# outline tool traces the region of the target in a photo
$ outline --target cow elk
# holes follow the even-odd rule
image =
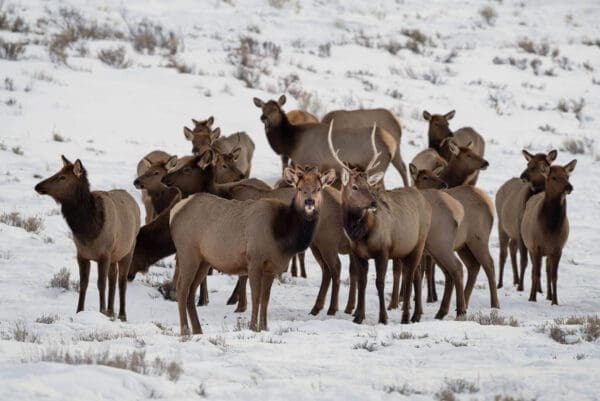
[[[253,99],[255,106],[261,109],[262,113],[260,119],[264,123],[266,135],[270,145],[277,154],[290,158],[294,164],[314,166],[323,171],[333,168],[339,173],[341,168],[328,150],[327,143],[327,134],[328,126],[323,123],[294,125],[290,123],[282,107],[286,103],[286,98],[283,94],[277,101],[271,100],[264,102],[257,98]],[[345,156],[349,164],[365,170],[369,162],[369,156],[363,151],[370,146],[370,127],[353,127],[336,130],[336,144]],[[397,148],[397,144],[392,135],[382,128],[376,128],[375,138],[378,148],[382,149],[379,162],[375,172],[384,172],[392,159]]]
[[[467,268],[468,277],[465,289],[465,301],[468,308],[470,296],[475,285],[476,279],[481,265],[487,277],[490,291],[490,302],[492,308],[500,308],[496,288],[494,266],[493,260],[489,252],[489,239],[493,224],[493,204],[489,196],[484,191],[472,186],[464,185],[444,190],[446,193],[458,201],[465,210],[464,218],[460,224],[454,243],[454,248]],[[434,173],[427,170],[418,170],[415,165],[410,165],[411,174],[417,188],[422,189],[434,188],[439,189],[446,189],[446,184]],[[434,292],[435,286],[432,272],[428,270],[428,293]],[[434,269],[433,265],[427,265],[427,269]]]
[[[520,178],[513,178],[504,183],[497,191],[495,200],[496,210],[498,217],[498,229],[500,253],[499,258],[499,268],[498,289],[503,286],[504,267],[509,249],[513,275],[513,284],[518,286],[518,291],[524,291],[524,276],[528,261],[527,250],[521,236],[521,223],[528,199],[535,194],[544,190],[545,184],[545,178],[543,174],[557,157],[557,150],[552,150],[548,154],[540,153],[533,155],[523,149],[523,154],[527,162],[527,167]],[[517,249],[520,255],[520,274],[517,265]]]
[[[539,193],[531,197],[527,202],[521,225],[521,234],[532,261],[532,284],[529,301],[536,301],[537,289],[541,286],[540,279],[542,264],[542,258],[546,256],[547,292],[547,299],[552,301],[552,305],[558,305],[557,286],[557,277],[559,264],[563,248],[568,238],[569,232],[569,223],[567,215],[567,207],[566,196],[572,192],[573,187],[568,180],[575,168],[577,161],[573,160],[564,166],[551,166],[546,169],[542,169],[541,173],[546,179],[544,192]]]
[[[158,149],[147,154],[138,162],[137,169],[137,177],[143,176],[152,165],[160,166],[161,163],[164,163],[172,156],[165,152]],[[141,189],[142,197],[142,201],[144,205],[146,213],[145,220],[146,224],[153,220],[160,212],[157,212],[154,205],[155,201],[149,193],[148,189],[142,188],[137,189]],[[162,199],[156,203],[163,204]],[[152,187],[158,190],[158,187]]]
[[[323,175],[313,170],[301,175],[289,167],[284,171],[286,179],[298,189],[290,204],[270,199],[242,202],[223,199],[210,194],[197,194],[177,204],[171,211],[171,232],[177,251],[177,277],[178,305],[182,336],[189,333],[188,318],[189,314],[193,335],[202,332],[194,302],[195,290],[208,273],[209,265],[227,274],[248,275],[251,287],[252,303],[251,328],[255,330],[267,330],[267,311],[272,282],[276,275],[284,271],[293,255],[307,248],[312,240],[318,223],[322,197],[321,189],[335,181],[335,172],[329,171]]]
[[[146,157],[142,159],[138,165],[138,176],[133,183],[136,188],[142,191],[142,197],[146,210],[146,225],[150,222],[169,206],[177,194],[175,190],[166,187],[161,181],[166,174],[167,170],[166,166],[167,162],[171,156],[163,152],[165,156],[158,158]],[[150,201],[149,205],[146,203],[148,198]],[[155,161],[151,161],[153,158]]]
[[[77,312],[84,310],[85,299],[89,278],[91,260],[96,261],[98,266],[99,311],[110,317],[114,317],[114,302],[117,279],[119,288],[119,308],[118,319],[126,321],[126,297],[127,275],[133,252],[137,232],[140,226],[140,213],[139,208],[133,197],[123,190],[99,191],[90,191],[86,170],[78,158],[73,164],[62,155],[63,168],[54,175],[42,181],[34,187],[39,194],[50,196],[61,205],[61,211],[73,235],[73,240],[76,246],[80,277],[79,296]],[[107,306],[105,293],[107,277],[109,286]]]
[[[184,126],[184,135],[188,140],[192,142],[192,153],[197,155],[202,153],[208,147],[210,147],[222,156],[222,160],[217,162],[217,174],[216,179],[218,183],[225,183],[249,177],[250,173],[253,154],[255,149],[255,145],[251,138],[244,132],[238,132],[224,137],[220,136],[221,132],[220,128],[211,129],[214,122],[214,117],[210,116],[207,120],[199,121],[191,119],[195,126],[193,131]],[[235,166],[235,172],[230,168],[232,162]]]
[[[363,170],[352,168],[339,157],[340,150],[334,148],[332,134],[333,121],[329,126],[328,139],[329,151],[342,170],[342,211],[344,230],[350,242],[354,259],[357,264],[354,272],[358,285],[358,304],[354,319],[354,323],[361,323],[365,316],[365,293],[369,258],[375,259],[376,271],[376,284],[379,300],[379,323],[388,323],[384,297],[385,276],[389,259],[400,259],[404,265],[406,274],[402,284],[403,306],[402,323],[409,323],[409,308],[412,280],[422,256],[430,226],[432,213],[430,205],[419,191],[413,188],[404,188],[392,191],[384,190],[380,182],[383,177],[383,172],[374,172],[378,164],[377,160],[381,152],[377,151],[375,140],[375,126],[371,134],[372,158]],[[412,322],[418,321],[422,312],[421,295],[418,287],[415,296],[415,307]]]
[[[400,149],[402,130],[400,122],[395,115],[386,109],[379,108],[377,109],[339,110],[329,112],[322,118],[322,123],[329,124],[335,120],[335,124],[338,130],[343,129],[357,127],[369,127],[374,123],[379,127],[383,129],[393,137],[395,144],[395,150],[391,162],[399,173],[403,181],[404,187],[409,185],[407,174],[406,166],[402,158]]]
[[[457,146],[462,147],[470,147],[477,156],[483,158],[485,151],[485,139],[471,127],[464,127],[454,132],[449,128],[449,121],[455,116],[455,111],[453,110],[443,115],[435,114],[433,115],[426,111],[423,112],[424,119],[429,122],[428,135],[429,148],[436,150],[442,157],[448,161],[453,157],[453,151],[447,146],[443,146],[444,140],[448,138],[452,138]],[[468,178],[467,184],[475,185],[478,178],[478,171]]]

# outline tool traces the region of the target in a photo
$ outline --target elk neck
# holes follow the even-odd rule
[[[273,233],[285,253],[294,254],[305,250],[311,243],[317,227],[318,221],[318,212],[316,209],[311,216],[307,216],[303,210],[297,210],[294,197],[289,205],[280,205],[277,209],[273,223]]]
[[[343,221],[344,229],[350,240],[357,241],[365,239],[371,231],[373,216],[364,209],[362,208],[343,207]]]
[[[555,231],[561,228],[566,218],[566,194],[562,193],[558,194],[545,192],[542,207],[540,211],[540,216],[541,220],[549,231]]]
[[[266,128],[266,134],[270,145],[275,152],[280,155],[290,155],[296,143],[296,136],[299,131],[299,127],[292,125],[289,121],[285,113],[281,112],[281,123],[277,126],[270,126]]]
[[[98,237],[104,225],[105,219],[104,207],[100,198],[95,196],[90,192],[89,183],[86,177],[82,178],[71,198],[61,203],[61,211],[74,236],[83,243],[88,243]]]

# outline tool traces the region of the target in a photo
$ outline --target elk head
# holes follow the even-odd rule
[[[265,126],[265,130],[273,127],[277,127],[281,125],[285,114],[282,109],[282,106],[286,103],[286,99],[285,95],[281,95],[277,101],[271,100],[265,102],[258,98],[253,98],[253,101],[256,107],[260,108],[262,112],[260,119]]]
[[[335,150],[332,139],[332,129],[334,121],[332,120],[330,124],[328,135],[328,143],[330,152],[334,158],[342,168],[341,180],[342,184],[342,199],[344,207],[361,213],[366,212],[375,212],[378,206],[376,198],[373,191],[381,187],[378,184],[383,178],[385,172],[378,172],[371,174],[371,171],[376,168],[379,164],[377,160],[381,152],[377,151],[375,140],[376,124],[374,124],[371,136],[371,141],[373,156],[366,169],[363,172],[356,168],[352,168],[339,158],[339,150]]]
[[[424,119],[429,122],[428,136],[429,142],[429,147],[438,150],[441,148],[442,141],[446,138],[452,137],[453,133],[449,128],[449,121],[455,116],[455,109],[443,115],[437,114],[432,115],[428,111],[424,111],[423,114]]]
[[[216,155],[215,167],[216,181],[219,183],[225,183],[237,181],[245,178],[245,174],[240,171],[236,163],[241,153],[241,148],[238,146],[234,148],[228,153],[220,153],[215,151]]]
[[[439,177],[445,167],[437,167],[434,171],[424,170],[418,170],[416,166],[412,162],[409,166],[410,173],[414,183],[414,186],[419,189],[446,189],[448,186],[446,182]]]
[[[557,151],[555,150],[550,151],[547,155],[543,153],[538,153],[534,155],[523,149],[522,153],[527,161],[527,167],[520,176],[520,178],[531,183],[534,189],[544,189],[545,177],[543,174],[544,171],[548,171],[548,169],[557,156]]]
[[[214,122],[214,117],[210,116],[207,120],[200,121],[193,119],[194,127],[193,131],[186,127],[183,129],[185,138],[192,142],[192,154],[199,154],[214,143],[219,137],[221,132],[219,127],[212,130],[212,126]]]
[[[186,196],[206,189],[205,185],[212,185],[213,175],[207,177],[207,171],[214,165],[216,158],[214,150],[210,149],[206,149],[201,155],[187,156],[179,159],[175,156],[171,157],[166,163],[167,173],[162,179],[162,183],[169,187],[176,187]]]
[[[166,161],[161,161],[153,163],[145,157],[142,161],[146,170],[146,172],[135,179],[133,183],[136,188],[141,190],[144,189],[152,191],[157,191],[164,187],[164,184],[162,182],[162,178],[167,174]]]
[[[541,173],[546,178],[545,189],[546,194],[550,196],[560,196],[564,194],[569,194],[572,192],[573,188],[569,181],[569,177],[576,167],[577,160],[573,160],[564,166],[558,166],[556,165],[543,168]]]
[[[332,185],[336,179],[336,173],[334,169],[331,169],[325,173],[321,174],[317,168],[286,167],[283,174],[283,178],[288,185],[297,189],[296,193],[293,200],[294,208],[298,211],[302,211],[306,219],[311,219],[314,215],[318,214],[322,200],[322,189]]]
[[[73,164],[61,154],[61,159],[63,163],[62,169],[52,176],[42,181],[35,186],[35,191],[43,195],[49,195],[56,201],[60,203],[64,203],[70,201],[77,202],[78,196],[83,192],[89,192],[89,183],[87,179],[87,172],[78,158]]]
[[[462,171],[468,171],[472,173],[477,170],[485,170],[490,165],[485,159],[478,155],[473,150],[473,144],[470,140],[466,146],[458,146],[450,137],[441,142],[441,147],[447,146],[452,156],[452,162],[455,168],[457,168]]]

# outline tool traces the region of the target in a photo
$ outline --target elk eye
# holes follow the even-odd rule
[[[65,180],[66,178],[66,176],[62,175],[60,177],[59,175],[59,180]]]
[[[155,176],[159,175],[159,173],[160,172],[156,171],[152,174]]]
[[[316,189],[316,192],[320,192],[321,190],[320,186],[319,188]]]
[[[352,188],[355,192],[356,191],[358,190],[358,186],[354,184],[353,183]]]
[[[227,165],[223,165],[223,169],[227,169],[228,168]]]
[[[191,169],[190,167],[185,167],[183,170],[184,173],[186,174],[190,173]]]

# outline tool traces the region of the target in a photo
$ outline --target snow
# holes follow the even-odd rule
[[[111,40],[85,41],[90,51],[84,58],[69,50],[68,66],[52,64],[44,45],[30,43],[21,61],[0,60],[0,79],[12,78],[16,91],[8,91],[0,80],[0,213],[18,211],[24,216],[41,216],[44,226],[39,235],[0,223],[0,400],[125,400],[158,399],[330,400],[433,399],[446,384],[461,379],[476,384],[478,392],[457,394],[458,399],[492,400],[499,394],[526,400],[598,400],[597,381],[600,374],[600,346],[582,339],[577,326],[560,326],[575,330],[563,345],[551,339],[544,327],[558,318],[599,314],[600,290],[597,278],[600,211],[598,134],[600,47],[582,44],[600,39],[600,5],[595,1],[417,2],[230,0],[153,2],[108,0],[101,3],[83,0],[48,2],[21,0],[7,3],[34,28],[37,18],[51,19],[60,7],[73,7],[86,16],[125,31],[122,12],[135,22],[147,17],[182,35],[186,47],[175,57],[193,67],[193,75],[165,68],[166,57],[136,53],[128,42]],[[152,285],[172,275],[173,258],[127,286],[128,323],[112,321],[97,312],[96,268],[92,268],[85,313],[75,314],[78,292],[47,288],[52,275],[65,266],[77,281],[78,270],[68,228],[52,199],[35,194],[33,185],[60,168],[60,153],[73,160],[80,157],[95,189],[124,188],[141,201],[132,184],[138,159],[156,148],[183,156],[191,150],[181,131],[184,124],[213,115],[224,134],[245,129],[256,143],[252,175],[274,184],[280,171],[280,161],[268,145],[252,97],[275,98],[285,91],[284,77],[296,74],[300,81],[291,88],[314,94],[307,107],[319,115],[336,108],[387,107],[397,113],[403,124],[402,153],[406,162],[425,146],[427,125],[420,115],[424,109],[437,114],[457,109],[450,127],[472,126],[484,135],[490,168],[480,174],[479,185],[493,197],[500,184],[521,172],[525,164],[520,150],[543,151],[559,148],[558,164],[578,158],[568,202],[571,233],[560,264],[558,290],[560,306],[552,306],[541,296],[536,303],[527,302],[531,268],[523,294],[513,289],[511,267],[505,265],[505,288],[500,289],[501,316],[517,318],[519,326],[483,326],[471,321],[433,320],[438,304],[426,304],[422,323],[400,326],[400,311],[391,311],[388,326],[378,325],[374,270],[369,273],[366,321],[358,327],[343,311],[348,289],[347,280],[341,287],[340,312],[335,316],[309,316],[320,282],[320,268],[307,252],[308,279],[288,277],[274,285],[269,308],[270,332],[253,333],[245,328],[250,313],[238,314],[225,304],[236,278],[219,275],[209,277],[210,305],[198,308],[204,335],[180,340],[176,303],[165,301]],[[39,361],[42,353],[52,350],[119,354],[143,349],[149,362],[158,357],[180,363],[184,370],[178,381],[98,365],[71,365]],[[267,72],[253,90],[234,77],[236,67],[226,57],[245,35],[282,46],[277,62],[268,56],[261,62]],[[402,29],[418,29],[433,41],[418,55],[404,48],[394,55],[379,46],[393,41],[406,42]],[[102,64],[96,57],[97,50],[125,45],[133,66],[120,70]],[[487,281],[481,273],[468,312],[490,314]],[[560,50],[557,58],[527,54],[516,43],[524,37]],[[28,34],[0,31],[2,39],[49,39],[57,30],[51,23]],[[573,101],[585,100],[580,116],[556,109],[560,100]],[[492,27],[483,20],[478,11],[489,4],[499,15]],[[493,62],[493,57],[527,59],[525,69]],[[19,342],[14,337],[15,327],[24,327],[38,342]],[[572,155],[564,150],[567,140],[585,143],[583,154]],[[402,185],[397,171],[387,171],[386,185]],[[490,245],[497,268],[498,242],[494,228]],[[331,56],[319,57],[318,46],[331,43]],[[53,324],[35,323],[43,315],[58,315]],[[444,82],[435,85],[421,77],[434,73]],[[534,75],[530,62],[541,59],[540,75]],[[300,105],[288,91],[286,109]],[[567,57],[570,70],[559,67],[558,58]],[[449,64],[441,62],[455,48],[457,55]],[[54,142],[52,133],[60,133],[68,142]],[[343,256],[343,280],[347,277],[347,258]],[[21,147],[23,156],[11,152],[13,147]],[[415,338],[397,339],[406,331]],[[499,100],[498,108],[493,107],[491,96]],[[391,292],[391,272],[385,288]],[[5,104],[12,97],[18,105]]]

